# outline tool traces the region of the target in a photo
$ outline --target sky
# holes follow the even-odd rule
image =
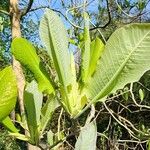
[[[38,8],[42,6],[46,6],[51,8],[54,9],[61,11],[65,16],[66,14],[67,9],[62,8],[61,5],[61,1],[63,1],[65,5],[66,4],[68,5],[66,6],[72,7],[71,5],[71,1],[73,1],[75,6],[79,6],[83,4],[84,0],[34,0],[34,2],[32,8],[33,9]],[[95,13],[99,13],[98,9],[98,5],[105,6],[106,6],[106,0],[87,0],[87,1],[89,4],[87,8],[87,11],[90,11]],[[30,13],[35,20],[41,20],[39,19],[43,16],[44,10],[44,9],[40,9],[35,12]],[[129,1],[131,2],[129,3],[136,3],[141,1],[142,3],[143,1],[147,2],[150,0],[115,0],[113,1],[118,1],[119,5],[120,3],[119,2]],[[64,17],[61,16],[67,28],[71,27],[70,26],[70,24],[67,24],[69,23],[65,21]],[[150,12],[150,1],[146,8],[148,12],[149,11]],[[71,15],[68,13],[69,18],[71,19]],[[131,12],[135,12],[134,8]],[[147,16],[150,15],[150,13],[148,13]],[[133,15],[131,14],[130,14],[131,16]]]

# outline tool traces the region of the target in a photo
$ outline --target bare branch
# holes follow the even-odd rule
[[[39,6],[41,7],[34,8],[29,10],[29,12],[37,11],[41,9],[50,8],[47,6]]]
[[[26,15],[30,10],[33,4],[33,0],[30,0],[28,6],[25,11],[22,12],[22,16]]]
[[[90,114],[87,119],[86,121],[86,125],[87,123],[88,125],[95,116],[95,108],[93,104],[91,106],[91,110]]]
[[[150,106],[138,104],[135,99],[135,97],[132,91],[133,87],[133,83],[131,83],[130,86],[130,91],[132,99],[136,106],[142,108],[150,109]]]
[[[37,11],[41,9],[46,9],[47,8],[52,10],[60,14],[67,20],[66,16],[60,11],[56,9],[53,9],[48,6],[42,6],[32,9],[29,10],[29,14],[31,12]]]
[[[103,104],[104,105],[106,109],[110,114],[113,118],[115,121],[116,119],[116,122],[126,129],[131,136],[135,139],[139,139],[136,137],[135,138],[134,132],[124,124],[119,120],[115,117],[114,112],[114,111],[107,107],[106,103],[104,101]]]
[[[91,30],[89,31],[94,30],[98,28],[105,28],[110,24],[111,20],[111,14],[109,6],[109,4],[108,0],[106,0],[107,6],[108,17],[108,21],[105,25],[101,26],[97,26],[90,29]]]

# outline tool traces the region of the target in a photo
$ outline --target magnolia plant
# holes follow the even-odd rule
[[[26,107],[27,128],[21,121],[20,123],[25,129],[29,128],[29,136],[19,134],[18,130],[13,130],[15,128],[7,116],[14,107],[16,101],[17,93],[15,78],[10,67],[7,68],[0,73],[0,84],[2,88],[0,90],[0,121],[9,128],[13,135],[20,139],[30,142],[31,144],[38,145],[45,129],[51,117],[54,110],[60,105],[64,108],[71,118],[76,119],[90,106],[99,101],[103,102],[110,93],[114,93],[115,91],[124,87],[128,83],[134,82],[139,80],[143,73],[150,69],[150,24],[130,24],[116,30],[111,36],[105,45],[98,37],[92,41],[90,40],[89,25],[89,16],[84,12],[84,27],[83,38],[80,42],[81,56],[81,61],[79,74],[76,73],[76,70],[73,52],[68,50],[69,39],[63,23],[57,14],[51,10],[47,9],[40,23],[40,37],[42,42],[45,46],[50,58],[52,61],[56,74],[55,80],[53,80],[52,75],[47,72],[39,58],[34,47],[30,42],[23,38],[17,38],[13,40],[11,47],[13,54],[18,61],[32,72],[35,78],[36,82],[34,81],[27,85],[24,93],[25,109]],[[76,144],[76,149],[95,149],[95,147],[89,147],[96,144],[96,126],[95,122],[91,122],[82,129]],[[85,136],[87,129],[91,134],[92,140],[87,138],[83,139],[82,136]],[[47,94],[48,98],[47,102],[43,104],[42,99],[44,98],[42,93]],[[84,140],[89,143],[88,148],[84,141]],[[13,126],[8,127],[8,122]],[[2,80],[6,80],[6,82],[2,83]],[[11,95],[9,97],[5,95]]]

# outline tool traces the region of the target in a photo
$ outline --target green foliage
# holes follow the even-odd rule
[[[70,59],[70,55],[68,49],[68,42],[67,33],[61,20],[53,11],[47,9],[45,14],[41,21],[40,26],[40,36],[42,40],[46,46],[48,53],[53,61],[54,66],[56,71],[57,71],[58,78],[60,85],[59,85],[61,89],[63,96],[64,105],[68,111],[68,112],[72,111],[70,109],[70,105],[68,101],[67,92],[68,94],[67,88],[72,82],[72,77],[70,63],[71,65]],[[59,31],[58,29],[59,27]]]
[[[132,24],[121,28],[115,31],[110,38],[106,44],[104,52],[101,57],[99,64],[94,75],[89,82],[88,86],[87,87],[87,93],[92,100],[93,98],[92,102],[96,101],[111,93],[116,91],[118,89],[122,88],[128,83],[138,81],[143,74],[150,68],[150,64],[148,60],[150,56],[150,52],[149,50],[150,46],[149,42],[150,36],[149,30],[150,32],[150,25],[148,24]]]
[[[36,82],[34,81],[32,81],[27,87],[24,94],[25,107],[27,116],[27,122],[30,133],[31,140],[33,144],[37,144],[39,140],[39,134],[40,136],[39,130],[40,120],[42,104],[43,97],[42,92],[41,94],[38,90],[38,86]]]
[[[6,118],[1,121],[1,122],[8,130],[8,131],[16,133],[18,132],[18,130],[14,125],[12,121],[9,117],[8,115]]]
[[[0,149],[3,150],[25,150],[26,148],[25,143],[21,142],[22,141],[17,142],[15,138],[8,135],[8,131],[5,130],[1,128],[0,131]]]
[[[80,99],[84,99],[84,95],[80,95],[78,89],[78,85],[76,81],[76,76],[74,60],[68,50],[68,42],[67,33],[61,20],[56,14],[56,13],[50,10],[46,10],[46,12],[40,23],[40,35],[42,40],[46,46],[47,49],[51,59],[53,60],[53,63],[58,76],[60,90],[62,99],[61,101],[63,105],[68,112],[69,113],[74,116],[75,115],[81,110],[84,105],[82,105]]]
[[[83,41],[84,49],[81,56],[82,57],[81,68],[81,78],[84,83],[89,79],[87,83],[80,89],[80,83],[77,83],[76,76],[74,60],[73,56],[69,53],[68,48],[68,41],[66,33],[63,24],[58,16],[51,10],[47,10],[41,22],[40,29],[41,40],[45,43],[46,47],[55,67],[59,82],[58,86],[61,94],[61,102],[66,110],[73,116],[77,115],[81,110],[84,106],[87,99],[91,99],[91,103],[95,102],[100,99],[114,92],[118,89],[123,88],[127,83],[137,81],[141,76],[144,72],[148,70],[150,66],[147,60],[150,54],[148,50],[150,46],[149,46],[148,42],[149,36],[149,30],[150,26],[147,24],[134,24],[128,25],[117,30],[110,38],[106,44],[105,49],[103,43],[98,39],[92,42],[90,47],[90,40],[88,20],[89,20],[87,14],[85,14],[85,25],[84,36]],[[15,39],[12,44],[13,53],[18,60],[29,68],[34,73],[37,80],[41,74],[39,64],[40,61],[35,52],[32,51],[34,50],[33,46],[23,39]],[[28,52],[24,53],[21,52],[22,46],[20,46],[20,42],[22,42],[23,47],[28,47],[23,49]],[[58,34],[58,25],[61,29]],[[48,86],[53,91],[51,84]],[[30,57],[32,54],[34,61]],[[99,60],[100,56],[102,58]],[[104,52],[102,52],[104,48]]]
[[[17,38],[15,39],[14,39],[11,46],[12,50],[12,53],[16,56],[14,57],[18,60],[30,70],[34,75],[34,76],[38,83],[39,89],[43,92],[50,94],[54,92],[54,90],[50,79],[47,73],[46,73],[42,63],[41,62],[38,56],[37,56],[35,48],[32,45],[32,44],[25,39],[21,38]]]
[[[41,119],[40,124],[41,134],[43,134],[44,130],[45,130],[47,125],[52,118],[53,113],[58,106],[59,108],[59,104],[56,98],[52,97],[49,97],[48,99],[41,110]]]
[[[97,38],[91,42],[91,49],[90,47],[91,52],[90,59],[89,74],[90,77],[93,75],[96,70],[96,68],[98,61],[100,58],[104,49],[104,45],[102,41],[98,38]]]
[[[0,7],[1,10],[7,10],[8,12],[9,8],[9,4],[8,6],[9,0],[1,0]]]
[[[140,100],[143,101],[144,97],[144,93],[142,89],[140,89],[139,92]]]
[[[41,21],[40,26],[40,36],[42,40],[46,46],[48,52],[50,56],[53,61],[55,68],[57,72],[60,84],[66,88],[67,88],[67,86],[71,84],[72,80],[71,70],[70,65],[70,55],[68,49],[68,42],[67,33],[61,20],[56,14],[56,13],[52,11],[47,9],[45,14]],[[59,27],[59,31],[58,29]]]
[[[4,52],[0,51],[0,70],[4,69],[8,64],[8,63],[3,57],[3,53]]]
[[[37,82],[32,82],[28,84],[24,94],[25,105],[27,122],[19,121],[18,122],[24,129],[29,130],[29,137],[19,133],[13,133],[9,134],[12,135],[19,139],[30,142],[32,144],[39,146],[41,138],[45,133],[47,135],[49,143],[55,144],[54,136],[63,134],[62,138],[64,138],[65,131],[59,131],[59,125],[58,127],[58,131],[55,135],[50,129],[49,132],[44,132],[48,123],[51,119],[53,113],[57,107],[61,104],[69,115],[73,123],[76,121],[73,119],[78,117],[92,104],[103,100],[112,93],[119,89],[123,88],[127,83],[138,81],[143,74],[150,68],[149,57],[150,59],[150,46],[149,42],[150,38],[150,24],[133,24],[125,26],[115,31],[109,39],[105,46],[99,38],[95,38],[91,43],[89,28],[89,17],[85,12],[84,17],[84,26],[83,37],[80,41],[81,53],[81,61],[79,79],[77,82],[74,56],[68,49],[68,40],[67,33],[61,20],[55,12],[47,9],[45,14],[40,23],[40,33],[41,39],[45,45],[54,66],[55,72],[55,79],[57,80],[52,81],[53,75],[46,72],[32,44],[25,39],[19,38],[14,39],[12,43],[12,51],[16,59],[20,61],[22,65],[23,65],[33,73]],[[95,120],[83,126],[74,149],[96,149],[97,132],[97,128]],[[12,124],[7,126],[10,120],[6,118],[3,122],[12,132],[17,132]],[[143,91],[139,90],[138,94],[142,103],[145,96]],[[46,103],[43,100],[43,95],[38,90],[37,86],[39,86],[40,91],[45,93],[47,97]],[[125,97],[126,101],[132,96],[128,93]],[[138,136],[144,137],[143,132],[139,132]],[[121,132],[120,127],[116,126],[118,133]],[[61,119],[62,118],[58,118],[58,125]],[[4,90],[0,93],[2,96]],[[13,74],[9,71],[9,75]],[[0,104],[0,108],[4,105]],[[56,141],[58,142],[59,137]],[[1,80],[0,83],[3,84]]]
[[[17,88],[16,79],[12,69],[12,67],[8,66],[10,67],[7,67],[1,71],[0,72],[0,88],[1,86],[0,91],[0,121],[1,121],[6,117],[8,116],[10,112],[14,109],[16,103],[17,93]]]

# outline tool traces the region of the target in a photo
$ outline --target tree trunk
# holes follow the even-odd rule
[[[16,75],[17,80],[18,92],[18,96],[20,111],[22,117],[25,113],[23,97],[24,97],[23,93],[24,95],[25,80],[24,76],[23,71],[19,62],[13,57],[13,64],[12,62],[13,69]],[[21,16],[21,12],[18,7],[18,0],[10,0],[10,10],[12,31],[12,39],[19,37],[21,37],[20,20]],[[38,147],[28,144],[28,150],[41,150]],[[25,134],[27,135],[30,134],[26,132]]]
[[[25,111],[24,108],[23,96],[25,84],[25,80],[24,76],[23,71],[19,62],[13,57],[13,64],[12,62],[14,72],[15,72],[17,80],[18,92],[18,97],[20,110],[21,116],[23,116]],[[10,11],[11,15],[12,29],[12,39],[16,38],[17,37],[21,37],[20,23],[20,19],[21,15],[19,11],[17,9],[17,11],[13,8],[15,7],[12,7],[13,9],[10,8],[11,12]],[[11,0],[13,1],[15,0]]]

